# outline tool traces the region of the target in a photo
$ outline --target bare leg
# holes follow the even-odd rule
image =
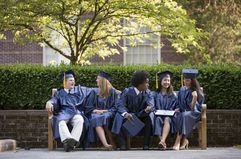
[[[96,131],[98,135],[98,136],[100,139],[103,145],[108,148],[108,147],[112,146],[108,144],[106,139],[105,134],[103,127],[99,126],[96,127]]]
[[[167,116],[164,121],[163,131],[162,132],[162,136],[160,136],[160,140],[159,145],[161,145],[165,150],[167,146],[166,147],[166,142],[165,142],[170,130],[170,126],[169,119]]]
[[[187,138],[183,138],[182,141],[182,145],[181,143],[180,149],[188,149],[189,142]]]
[[[174,150],[179,150],[180,148],[180,143],[182,136],[181,138],[181,134],[180,136],[178,131],[177,135],[174,146],[173,147]]]
[[[162,134],[162,138],[161,141],[165,143],[165,142],[170,130],[170,126],[169,119],[167,116],[164,121],[164,125]]]
[[[113,139],[113,136],[110,130],[105,126],[104,125],[104,129],[106,133],[110,143],[114,148],[116,147],[115,143]]]

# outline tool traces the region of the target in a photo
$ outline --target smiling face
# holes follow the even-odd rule
[[[69,78],[67,79],[66,80],[66,87],[67,89],[71,89],[74,88],[75,84],[75,79],[73,78]]]
[[[161,86],[166,89],[168,89],[170,87],[171,83],[171,78],[169,77],[164,77],[161,82]]]
[[[191,85],[191,79],[185,78],[184,79],[184,84],[186,87],[190,87]]]

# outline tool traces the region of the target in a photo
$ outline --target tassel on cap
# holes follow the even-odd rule
[[[158,89],[158,75],[156,73],[156,89]]]

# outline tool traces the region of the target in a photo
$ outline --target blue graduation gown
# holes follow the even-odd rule
[[[75,86],[73,92],[70,94],[68,93],[63,89],[58,90],[50,100],[54,107],[52,122],[53,135],[54,139],[58,139],[60,138],[58,125],[59,121],[63,120],[67,120],[71,119],[74,115],[78,114],[82,115],[85,121],[84,124],[86,130],[88,126],[88,120],[86,120],[87,118],[83,115],[84,106],[83,106],[86,100],[86,97],[90,94],[91,90],[91,88],[84,87],[80,86]]]
[[[121,115],[125,112],[131,113],[137,116],[138,118],[145,117],[149,116],[149,113],[146,113],[145,110],[147,106],[151,106],[154,107],[153,97],[152,96],[150,90],[148,90],[139,94],[138,96],[136,93],[134,87],[130,87],[128,88],[127,88],[122,92],[120,97],[117,103],[117,112],[114,119],[112,129],[112,133],[116,134],[120,134],[121,129],[124,121],[124,117]]]
[[[175,93],[170,95],[165,94],[156,91],[153,95],[154,100],[155,110],[175,110],[177,107],[178,109],[178,103],[177,96]],[[164,123],[165,117],[167,117],[169,118],[169,122],[171,127],[171,133],[175,133],[176,131],[176,124],[175,119],[176,121],[176,115],[172,116],[155,116],[154,121],[154,135],[162,136],[162,131]]]
[[[185,87],[182,87],[179,92],[178,96],[178,100],[180,108],[180,112],[181,112],[178,116],[177,124],[177,128],[180,134],[185,137],[188,137],[192,131],[196,128],[198,122],[200,121],[201,117],[201,113],[202,105],[204,102],[204,95],[202,94],[198,94],[198,99],[194,107],[194,110],[191,110],[190,106],[192,101],[192,92],[189,88]]]
[[[90,130],[88,134],[89,141],[92,142],[96,141],[97,137],[94,128],[98,126],[105,126],[109,129],[112,124],[111,123],[116,112],[117,108],[117,107],[116,103],[120,93],[116,89],[112,88],[109,96],[106,98],[101,97],[98,95],[100,91],[98,87],[97,89],[93,89],[88,98],[87,101],[85,108],[85,114],[88,118],[90,122]],[[95,109],[103,110],[107,110],[109,111],[102,114],[99,114],[93,113],[94,108]]]

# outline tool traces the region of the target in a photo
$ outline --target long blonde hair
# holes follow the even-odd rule
[[[110,80],[105,79],[107,78],[100,77],[100,81],[99,88],[100,88],[99,95],[102,97],[108,97],[112,88],[113,88],[112,84],[108,81]]]

